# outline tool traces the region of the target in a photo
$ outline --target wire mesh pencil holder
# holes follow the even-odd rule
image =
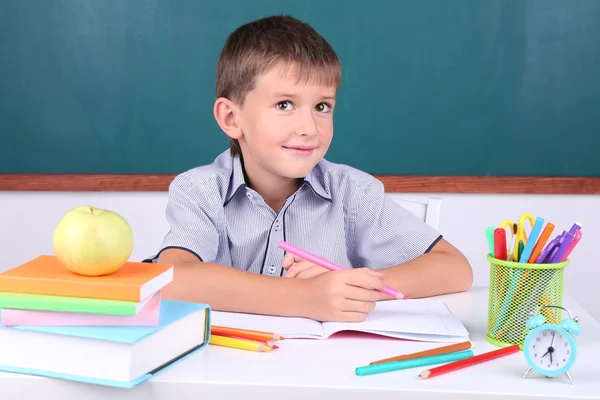
[[[570,263],[568,259],[560,263],[546,264],[521,263],[499,260],[488,254],[487,258],[490,263],[490,278],[488,308],[488,321],[486,333],[486,338],[489,343],[502,347],[517,344],[522,347],[527,333],[526,322],[532,312],[540,306],[548,305],[563,306],[564,270]],[[553,308],[547,308],[541,311],[549,323],[559,324],[562,319],[562,310]]]

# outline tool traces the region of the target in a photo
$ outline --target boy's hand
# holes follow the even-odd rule
[[[286,271],[283,277],[307,279],[311,278],[324,273],[328,272],[328,270],[309,261],[303,259],[290,253],[286,253],[284,257],[282,262],[282,266]]]
[[[287,271],[282,277],[308,279],[330,271],[323,267],[316,265],[309,261],[303,259],[290,253],[286,253],[282,262],[282,267]],[[379,298],[376,300],[390,300],[395,298],[379,291]]]
[[[350,322],[360,322],[365,320],[370,312],[374,310],[376,303],[381,297],[379,290],[384,288],[383,273],[366,268],[358,268],[322,273],[305,280],[307,297],[305,301],[306,310],[306,316],[312,319],[323,321]]]

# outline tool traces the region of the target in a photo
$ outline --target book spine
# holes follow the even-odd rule
[[[159,322],[159,314],[158,309],[154,310],[143,311],[134,316],[116,315],[97,314],[62,312],[8,309],[0,310],[1,319],[4,326],[58,326],[131,326],[129,327],[157,326]]]
[[[117,284],[111,284],[95,282],[67,282],[44,279],[5,277],[0,277],[0,292],[20,293],[85,298],[128,301],[141,301],[139,285]]]
[[[5,295],[0,297],[0,308],[5,309],[33,310],[42,311],[70,312],[81,313],[119,315],[136,315],[137,302],[86,299],[68,298],[63,298],[50,296],[43,298],[11,297]]]

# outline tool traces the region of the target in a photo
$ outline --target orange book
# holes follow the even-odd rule
[[[173,280],[173,266],[165,264],[134,262],[128,262],[116,272],[109,275],[93,277],[79,275],[71,272],[59,262],[55,256],[47,255],[42,255],[26,263],[6,271],[0,274],[0,292],[5,292],[75,297],[112,300],[139,301],[146,299],[165,286]]]

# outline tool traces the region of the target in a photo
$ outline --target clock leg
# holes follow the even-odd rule
[[[532,369],[530,366],[522,376],[524,378],[526,378],[529,373],[530,373]]]
[[[564,373],[566,374],[565,375],[568,377],[570,385],[571,384],[573,384],[573,381],[568,371]]]

